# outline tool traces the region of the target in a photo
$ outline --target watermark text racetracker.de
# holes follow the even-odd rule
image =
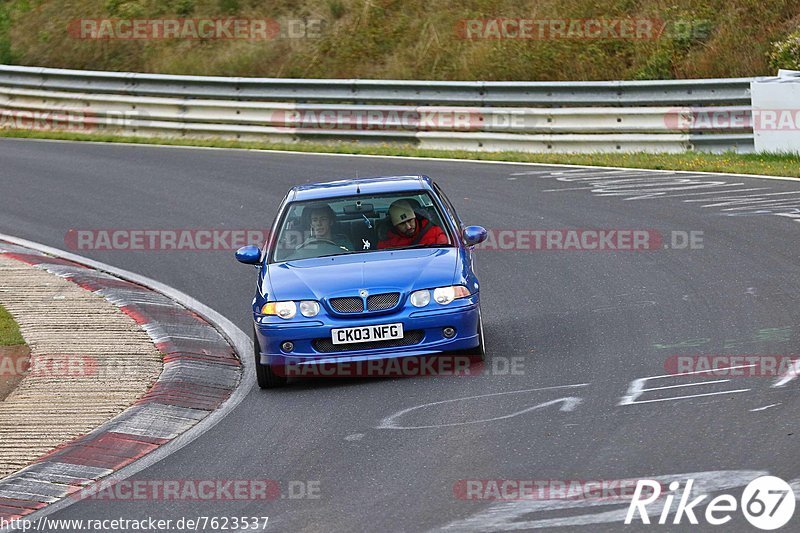
[[[98,116],[90,110],[69,109],[54,111],[17,109],[1,109],[0,114],[0,129],[12,129],[42,131],[51,131],[55,130],[62,131],[90,132],[97,130]]]
[[[136,251],[232,251],[247,245],[262,246],[267,239],[270,231],[256,228],[244,229],[216,228],[198,229],[142,229],[119,228],[115,229],[70,229],[65,236],[65,245],[71,250]]]
[[[321,38],[327,24],[324,19],[308,18],[241,18],[225,17],[223,18],[170,18],[150,19],[84,18],[71,20],[67,27],[67,33],[72,39],[87,40],[159,40],[170,39],[193,40],[240,40],[259,41],[279,39]]]
[[[520,376],[525,374],[525,358],[521,356],[510,357],[495,355],[488,361],[478,361],[474,355],[439,354],[431,357],[415,357],[341,361],[319,361],[314,358],[304,360],[299,357],[289,361],[278,359],[271,363],[272,370],[276,375],[293,378],[399,378],[422,377],[477,377],[489,375],[494,376]]]
[[[680,376],[689,376],[697,378],[739,377],[748,378],[755,377],[778,378],[796,378],[800,373],[800,355],[768,354],[724,354],[701,353],[697,354],[675,354],[669,357],[665,361],[664,367],[669,375]]]
[[[308,108],[298,109],[275,110],[269,113],[266,118],[267,123],[282,130],[304,129],[313,130],[348,130],[371,131],[377,130],[396,131],[493,131],[518,130],[526,126],[526,120],[531,120],[524,111],[507,108],[495,108],[488,111],[484,108],[439,106],[435,107],[409,107],[364,109],[357,107],[342,107],[330,109],[313,106]]]
[[[474,247],[479,250],[507,251],[655,251],[667,249],[680,250],[695,250],[704,248],[704,232],[696,230],[687,231],[681,230],[673,230],[666,234],[654,229],[627,229],[605,228],[603,229],[487,229],[487,240]]]
[[[526,373],[526,358],[521,356],[505,356],[495,355],[488,361],[479,361],[473,355],[440,354],[428,357],[393,358],[350,361],[319,361],[315,357],[304,361],[299,357],[289,362],[277,361],[272,365],[274,373],[283,376],[297,378],[391,378],[414,377],[476,377],[488,375],[497,376],[520,376]],[[0,378],[19,378],[26,377],[46,379],[61,378],[114,378],[127,370],[129,363],[124,359],[100,355],[52,354],[30,356],[30,350],[25,346],[0,347]]]
[[[149,115],[142,111],[125,111],[105,110],[101,112],[92,109],[66,108],[55,110],[33,109],[0,109],[0,129],[11,129],[35,131],[64,131],[82,133],[89,133],[104,130],[110,130],[132,126],[137,123],[144,124],[149,120]]]
[[[752,108],[748,106],[721,108],[707,108],[685,107],[668,109],[664,114],[664,124],[670,131],[691,131],[720,130],[739,131],[751,129],[758,132],[779,131],[795,131],[800,130],[800,107],[790,108]]]
[[[285,499],[294,500],[318,500],[322,497],[320,480],[234,479],[127,479],[116,481],[101,481],[85,487],[71,495],[72,499],[131,502],[154,501],[255,501]]]
[[[453,484],[453,493],[456,498],[463,500],[515,501],[530,500],[565,500],[608,501],[621,500],[627,502],[633,496],[638,479],[565,479],[460,479]]]
[[[655,40],[665,38],[704,39],[710,36],[713,25],[709,19],[693,19],[665,20],[654,18],[638,18],[632,17],[612,18],[506,18],[461,19],[455,23],[455,35],[461,39],[472,40],[484,39],[495,40]]]
[[[56,354],[36,355],[31,357],[29,348],[26,346],[0,347],[0,378],[14,377],[19,378],[29,376],[35,378],[72,378],[96,376],[100,377],[104,372],[108,372],[107,377],[112,377],[121,370],[106,368],[97,356],[91,355],[69,354]],[[119,362],[119,366],[124,366],[124,362]]]
[[[667,232],[651,229],[602,228],[576,229],[546,229],[524,228],[510,229],[488,228],[486,240],[474,247],[480,251],[630,251],[639,252],[665,250],[694,250],[703,249],[705,243],[703,230],[672,230]],[[72,228],[65,234],[64,241],[68,249],[78,251],[94,250],[107,251],[232,251],[247,245],[261,246],[269,240],[270,234],[268,230],[254,228],[233,229],[229,228],[141,229],[137,228],[79,229]],[[292,248],[300,245],[310,238],[309,232],[291,230],[282,235],[280,246]]]

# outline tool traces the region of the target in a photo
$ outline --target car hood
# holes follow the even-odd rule
[[[459,256],[458,248],[438,248],[409,250],[383,251],[309,259],[268,265],[268,278],[271,288],[264,287],[270,300],[295,300],[310,299],[321,300],[325,298],[348,295],[357,295],[359,290],[366,289],[371,293],[398,291],[402,293],[417,289],[449,285],[453,283]]]

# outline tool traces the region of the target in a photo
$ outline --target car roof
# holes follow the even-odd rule
[[[407,176],[390,176],[350,179],[306,184],[293,187],[290,191],[287,198],[288,201],[298,201],[322,199],[360,194],[376,194],[407,191],[432,190],[432,181],[428,176],[420,175],[409,175]]]

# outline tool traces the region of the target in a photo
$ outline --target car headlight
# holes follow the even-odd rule
[[[436,302],[442,305],[446,305],[457,299],[467,297],[470,295],[469,291],[465,286],[459,285],[454,285],[456,286],[441,287],[434,289],[433,297]]]
[[[420,290],[413,292],[410,296],[410,301],[413,306],[418,307],[423,307],[427,305],[430,301],[430,291],[426,289],[424,290]]]
[[[261,310],[263,315],[274,315],[287,320],[296,316],[297,308],[296,304],[292,301],[281,301],[279,302],[269,302],[264,305]]]
[[[319,313],[320,309],[318,302],[311,300],[301,301],[299,305],[300,313],[305,317],[314,317]]]

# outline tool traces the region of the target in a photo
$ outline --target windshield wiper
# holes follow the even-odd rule
[[[449,244],[419,244],[415,245],[407,246],[396,248],[391,248],[387,250],[402,250],[411,249],[428,248],[451,247],[453,246]]]

